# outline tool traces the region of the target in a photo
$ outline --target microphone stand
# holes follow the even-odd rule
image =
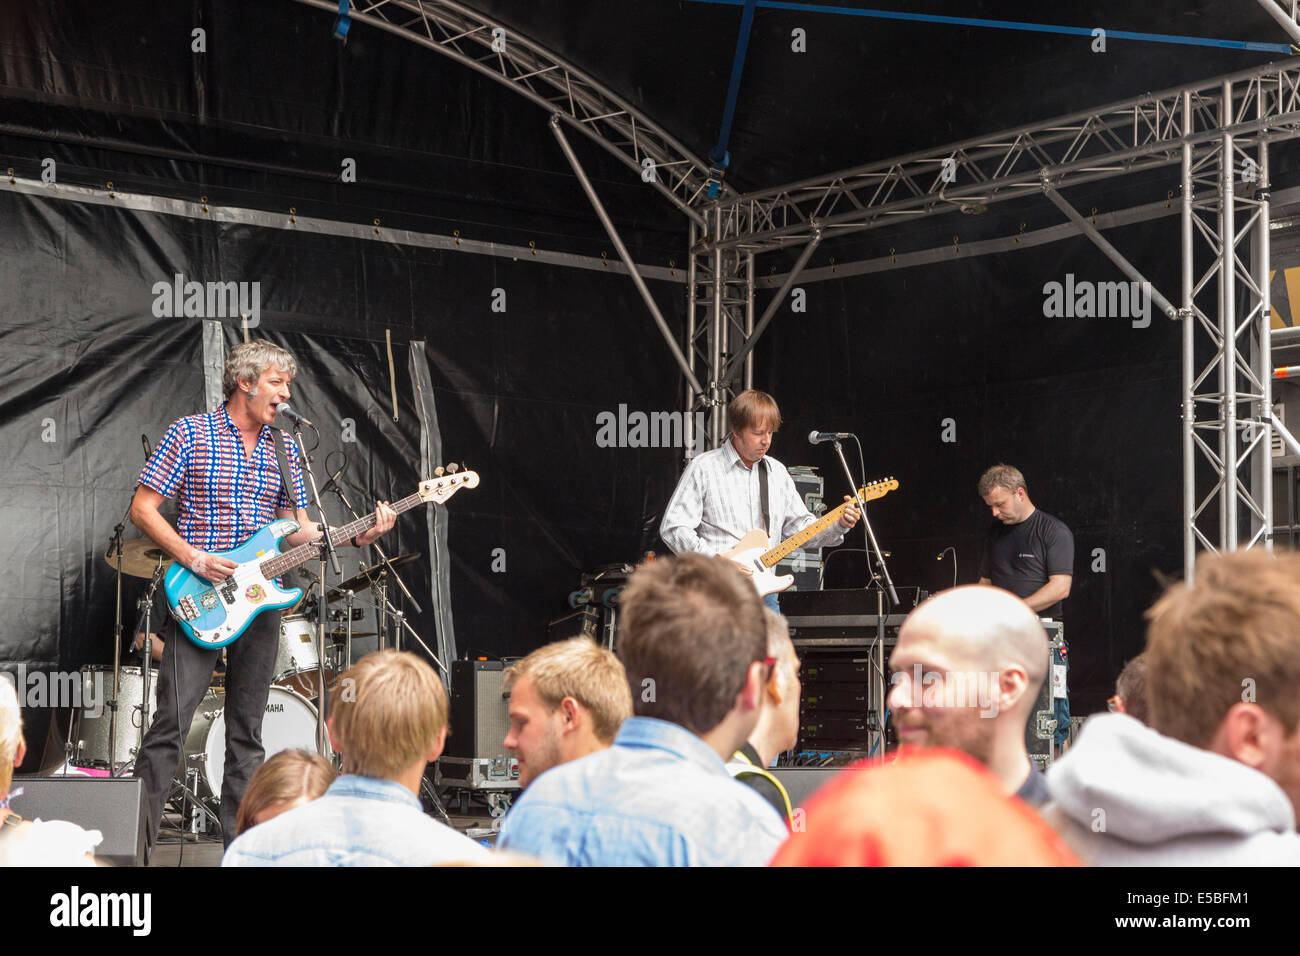
[[[327,759],[331,759],[326,727],[327,696],[325,685],[324,667],[327,615],[326,586],[326,555],[338,579],[342,579],[341,567],[336,549],[331,539],[332,530],[329,525],[311,465],[311,460],[302,437],[301,424],[294,420],[293,430],[303,470],[307,477],[322,527],[322,544],[320,548],[320,561],[321,609],[317,622],[317,661],[319,689],[317,723],[317,751]]]
[[[123,630],[122,611],[122,549],[123,533],[130,514],[131,504],[129,504],[110,539],[108,554],[115,557],[116,579],[116,610],[112,693],[107,705],[109,709],[109,771],[111,778],[120,775],[116,760],[117,719]]]
[[[403,628],[413,637],[442,671],[446,680],[450,677],[444,664],[420,637],[406,619],[405,615],[388,600],[386,588],[381,590],[376,588],[376,584],[372,581],[371,588],[372,594],[378,598],[377,612],[380,646],[382,650],[387,628],[386,616],[390,615],[394,618],[395,626],[394,646],[400,650],[400,638]],[[370,546],[376,550],[389,575],[396,581],[403,594],[413,607],[416,614],[422,614],[422,609],[405,584],[380,545],[373,541]],[[336,494],[355,519],[359,520],[360,516],[350,502],[341,488],[337,485],[330,489]],[[350,660],[350,644],[348,650]]]
[[[869,518],[846,460],[839,439],[832,442],[849,482],[851,492],[857,504],[868,543],[868,579],[865,588],[869,590],[875,584],[877,591],[877,620],[874,661],[876,671],[877,695],[876,717],[880,743],[878,760],[883,763],[885,734],[885,687],[883,653],[885,642],[885,614],[884,599],[887,587],[891,608],[899,607],[900,602]],[[875,570],[870,566],[873,556],[876,563]]]
[[[406,599],[413,607],[416,614],[422,614],[422,608],[413,596],[396,571],[383,548],[376,541],[368,545],[377,552],[381,561],[395,580]],[[341,488],[336,485],[332,488],[327,486],[327,490],[336,494],[355,519],[360,520],[360,516],[350,502],[346,495]]]

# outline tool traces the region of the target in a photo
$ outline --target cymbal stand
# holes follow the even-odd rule
[[[147,591],[137,602],[138,618],[143,617],[143,635],[141,652],[142,690],[140,733],[140,744],[149,727],[150,709],[150,690],[152,667],[152,626],[151,619],[155,593],[163,578],[164,566],[162,558],[160,557]]]
[[[384,570],[371,584],[371,589],[376,599],[377,607],[378,625],[377,630],[378,634],[377,649],[382,651],[387,649],[388,631],[388,615],[391,605],[387,597],[387,581],[388,571]]]
[[[131,508],[130,502],[110,539],[108,555],[116,554],[115,569],[115,605],[116,609],[114,639],[113,683],[111,695],[105,705],[109,708],[109,774],[114,777],[120,775],[116,760],[116,739],[122,639],[123,635],[122,604],[122,579],[123,535]]]
[[[376,595],[382,609],[393,618],[396,634],[394,644],[398,650],[401,646],[401,633],[409,634],[425,651],[444,675],[444,680],[448,680],[450,676],[446,667],[440,659],[424,641],[406,618],[405,614],[396,607],[388,600],[385,588],[372,582],[372,590]],[[381,625],[380,634],[381,645],[384,640],[384,631]]]
[[[353,630],[352,612],[355,594],[350,588],[343,591],[345,603],[345,621],[346,625],[345,644],[345,670],[350,669],[352,665],[352,652]]]
[[[325,512],[311,464],[312,460],[303,441],[301,425],[295,422],[293,430],[301,467],[314,500],[322,531],[319,541],[320,567],[320,613],[317,623],[317,650],[318,686],[324,689],[325,630],[328,616],[326,596],[327,558],[337,577],[342,580],[342,573],[336,548],[332,538],[333,532]],[[328,739],[326,710],[328,694],[322,693],[318,696],[317,721],[317,746],[319,754],[329,759],[332,755]]]
[[[422,614],[422,608],[418,602],[397,573],[385,551],[376,540],[367,547],[373,548],[386,568],[388,572],[392,574],[404,596],[412,605],[416,614]],[[360,516],[352,505],[341,487],[335,485],[327,490],[333,491],[356,520],[360,520]],[[383,632],[382,624],[379,629],[381,636]]]

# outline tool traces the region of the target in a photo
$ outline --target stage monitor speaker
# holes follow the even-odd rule
[[[509,729],[508,700],[504,693],[504,666],[500,661],[462,660],[452,662],[452,691],[450,705],[451,733],[447,739],[446,752],[450,757],[484,758],[506,754],[503,743]]]
[[[120,866],[141,866],[146,862],[147,804],[142,780],[130,777],[109,778],[71,776],[65,777],[29,777],[14,777],[13,788],[25,791],[11,802],[11,809],[27,820],[68,821],[86,829],[101,831],[103,839],[96,851],[96,859]]]
[[[452,662],[452,691],[450,705],[451,730],[444,753],[438,762],[438,779],[444,784],[475,789],[518,789],[518,762],[504,747],[504,740],[509,730],[508,698],[504,693],[504,663],[497,661],[461,660]]]

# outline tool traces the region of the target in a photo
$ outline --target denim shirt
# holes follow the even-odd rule
[[[534,855],[551,864],[575,866],[725,866],[766,864],[788,834],[775,810],[749,787],[733,780],[720,757],[703,740],[681,726],[653,718],[633,717],[624,722],[611,748],[556,767],[540,775],[518,799],[504,821],[498,846],[506,850]]]
[[[422,866],[455,861],[485,862],[491,855],[483,846],[425,815],[417,798],[405,786],[390,780],[344,773],[319,798],[247,830],[232,843],[224,855],[221,866]]]

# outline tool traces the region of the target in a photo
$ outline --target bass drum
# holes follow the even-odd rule
[[[225,741],[224,698],[210,690],[197,710],[187,738],[184,752],[187,769],[197,772],[199,796],[220,800],[224,770]],[[262,739],[266,758],[286,749],[302,749],[316,752],[317,709],[301,695],[287,688],[271,686],[262,727]]]

